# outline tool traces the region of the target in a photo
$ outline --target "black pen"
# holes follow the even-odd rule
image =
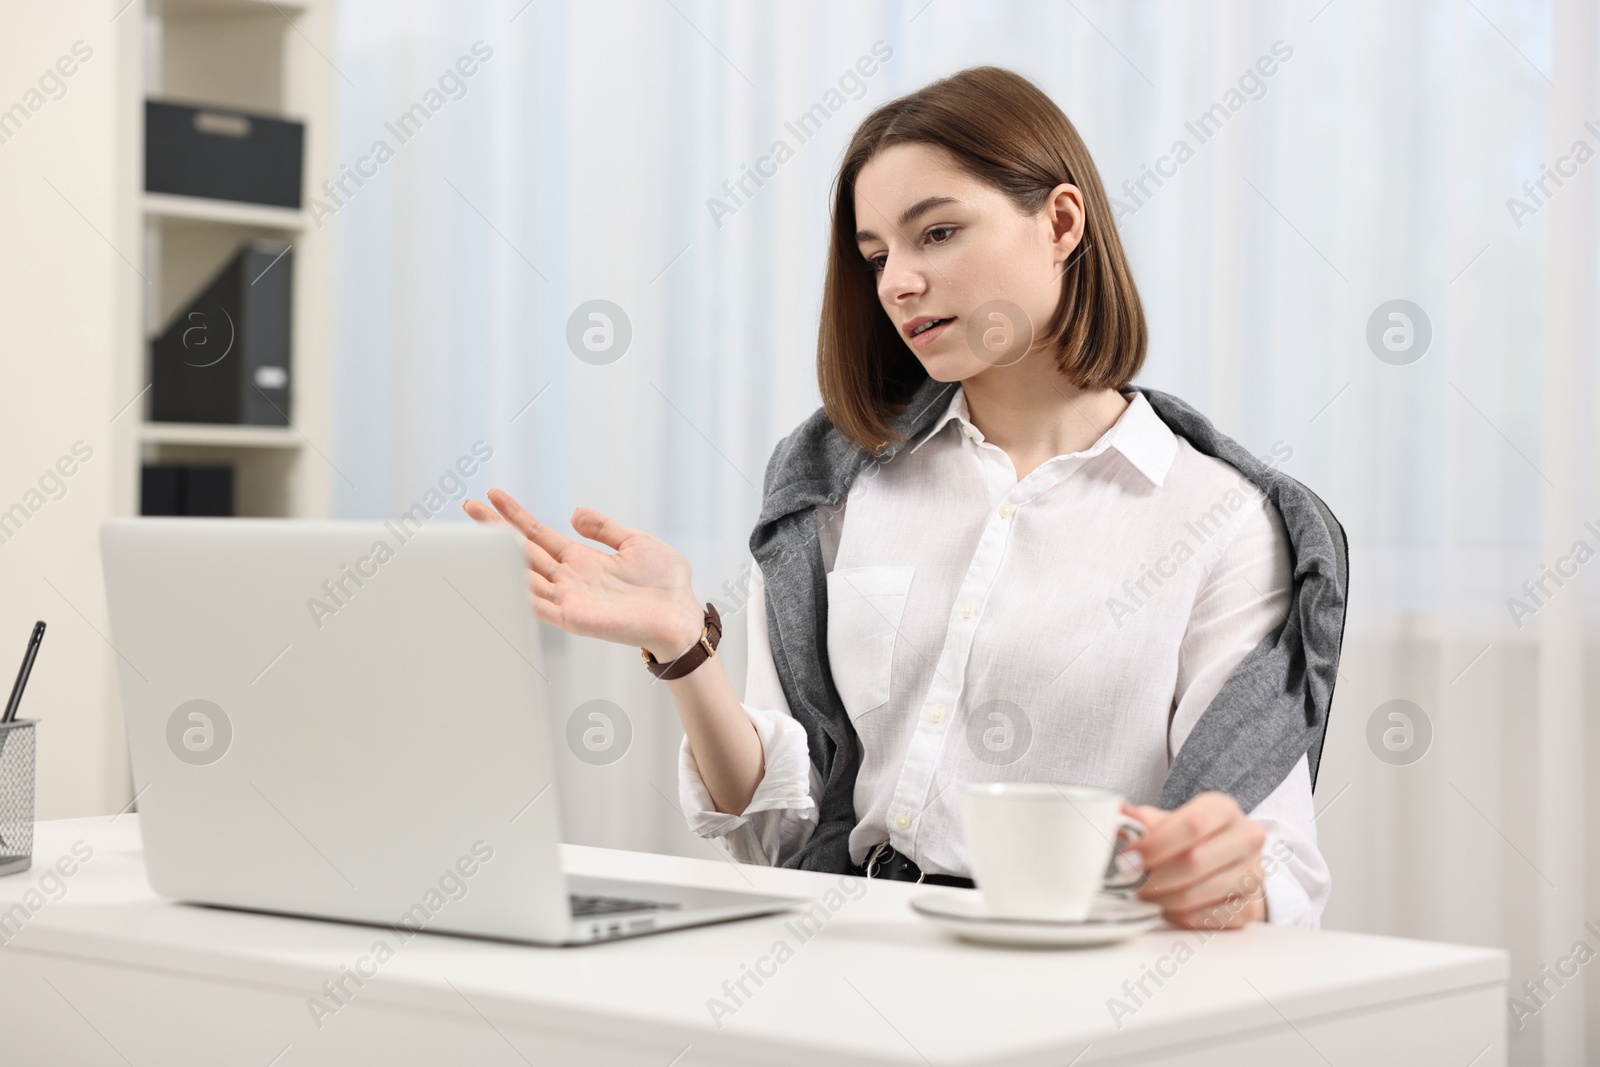
[[[37,621],[26,650],[24,658],[3,716],[0,723],[9,723],[14,720],[46,627],[45,621]]]

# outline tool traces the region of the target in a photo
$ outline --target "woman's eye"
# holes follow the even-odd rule
[[[950,225],[942,225],[929,228],[924,234],[925,238],[932,239],[935,234],[947,234],[933,241],[937,244],[947,243],[957,230],[958,226]],[[884,253],[865,260],[875,272],[880,272],[885,268]]]

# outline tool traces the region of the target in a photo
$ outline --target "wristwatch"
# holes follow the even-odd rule
[[[720,617],[714,605],[708,602],[702,634],[699,639],[688,651],[666,664],[660,663],[646,648],[641,648],[641,655],[645,666],[655,677],[665,680],[673,680],[689,674],[713,655],[720,640],[722,629]]]

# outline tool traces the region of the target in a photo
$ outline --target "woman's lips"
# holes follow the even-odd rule
[[[941,323],[911,337],[910,342],[913,348],[921,348],[930,343],[949,328],[957,320],[953,317]]]

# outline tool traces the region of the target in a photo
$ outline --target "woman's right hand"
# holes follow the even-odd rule
[[[484,525],[509,524],[523,535],[535,616],[572,633],[645,648],[663,664],[686,651],[699,637],[704,623],[704,607],[695,601],[689,563],[679,552],[647,533],[622,526],[592,509],[578,507],[570,518],[573,529],[582,536],[616,550],[610,554],[569,539],[539,522],[504,491],[491,488],[486,495],[492,508],[472,498],[462,502],[463,511]]]

